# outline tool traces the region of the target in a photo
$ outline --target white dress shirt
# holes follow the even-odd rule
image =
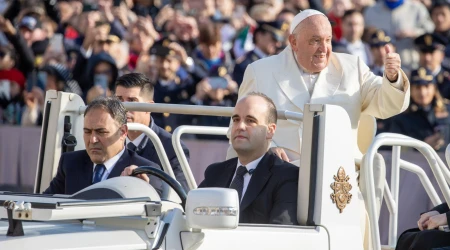
[[[310,96],[311,98],[314,88],[315,84],[317,81],[319,74],[320,73],[310,73],[305,70],[298,62],[296,54],[293,51],[293,55],[294,57],[301,74],[301,76],[308,89]]]
[[[257,47],[256,46],[254,50],[253,50],[255,54],[261,58],[263,58],[267,57],[267,54],[266,54],[261,50]]]
[[[132,142],[127,136],[126,140],[126,144],[127,146],[129,142],[131,142],[137,147],[139,146],[142,141],[145,137],[146,135],[144,133],[140,133],[142,134],[140,135],[135,139]]]
[[[243,177],[244,177],[244,181],[241,199],[241,202],[244,196],[251,178],[253,176],[247,172]],[[264,155],[257,159],[251,162],[246,165],[245,166],[249,172],[257,167],[257,166],[265,154]],[[239,166],[244,166],[238,159],[237,166],[232,180],[234,180],[235,176],[236,176],[236,172]]]
[[[107,179],[113,168],[117,162],[123,154],[125,151],[125,146],[119,153],[102,164],[104,164],[106,168],[106,169],[102,177],[101,181],[103,181]],[[94,164],[93,167],[93,173],[95,170],[95,168],[97,164]]]

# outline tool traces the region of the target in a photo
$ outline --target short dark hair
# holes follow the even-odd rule
[[[450,9],[450,3],[445,0],[435,0],[429,11],[430,13],[430,15],[432,15],[434,10],[437,8],[444,7],[446,7]]]
[[[361,12],[357,10],[353,9],[352,9],[345,11],[343,17],[342,16],[342,21],[343,21],[347,18],[355,14],[361,14],[359,15],[363,16]]]
[[[121,126],[127,123],[126,112],[127,112],[121,101],[115,97],[106,97],[100,96],[95,99],[89,104],[84,113],[84,118],[88,113],[88,112],[94,109],[102,109],[108,112],[114,120],[118,122],[120,126]]]
[[[139,87],[141,91],[140,93],[141,97],[143,95],[149,99],[149,100],[153,100],[154,94],[154,86],[150,79],[144,74],[140,73],[128,73],[130,74],[125,74],[120,77],[116,80],[115,87],[120,86],[127,88]]]
[[[266,101],[268,109],[267,122],[270,123],[275,123],[276,125],[278,117],[277,116],[277,111],[276,106],[272,99],[270,98],[266,95],[260,92],[251,92],[247,94],[247,98],[249,96],[257,96],[261,97]]]
[[[199,36],[198,40],[200,44],[213,45],[214,45],[218,42],[221,42],[221,37],[220,28],[214,23],[210,21],[208,21],[204,23],[199,27]]]

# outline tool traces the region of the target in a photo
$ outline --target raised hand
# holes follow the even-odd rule
[[[393,50],[391,46],[387,44],[386,46],[385,44],[385,50],[386,54],[384,60],[385,70],[385,74],[388,79],[392,82],[396,82],[398,78],[398,74],[401,68],[401,60],[399,54],[393,52]]]

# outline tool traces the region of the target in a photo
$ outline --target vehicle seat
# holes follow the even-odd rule
[[[357,141],[359,152],[357,152],[355,157],[359,162],[363,162],[365,155],[367,152],[375,137],[377,128],[376,119],[373,117],[368,115],[362,114],[359,123],[357,131]],[[375,189],[377,214],[379,215],[381,207],[383,197],[385,180],[386,178],[386,167],[384,159],[380,153],[375,154],[373,166],[374,176]],[[363,196],[364,200],[367,201],[367,190],[365,181],[363,180],[364,172],[368,168],[361,167],[359,163],[355,164],[359,170],[359,182],[360,190]],[[366,211],[368,211],[368,206],[367,202],[365,202]]]

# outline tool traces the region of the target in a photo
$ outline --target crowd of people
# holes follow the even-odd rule
[[[331,42],[333,51],[355,55],[377,75],[384,75],[385,44],[389,44],[401,57],[403,70],[411,80],[411,105],[402,115],[378,122],[378,132],[393,132],[405,134],[427,142],[437,150],[443,150],[450,141],[450,123],[447,98],[450,98],[450,49],[447,45],[450,34],[450,4],[444,0],[380,0],[376,1],[368,0],[283,0],[184,0],[180,1],[156,0],[67,0],[63,1],[37,0],[0,1],[0,74],[0,124],[28,126],[39,126],[41,122],[46,90],[53,90],[77,93],[88,104],[98,96],[110,96],[114,94],[114,84],[117,78],[126,73],[135,72],[144,73],[154,84],[154,102],[159,103],[223,106],[234,107],[247,65],[263,58],[280,53],[289,45],[289,28],[294,17],[299,11],[310,8],[318,10],[326,14],[332,25],[333,38]],[[184,124],[215,126],[229,126],[230,117],[183,116],[165,113],[152,115],[156,124],[169,132]],[[219,137],[202,135],[200,139],[216,139]]]

